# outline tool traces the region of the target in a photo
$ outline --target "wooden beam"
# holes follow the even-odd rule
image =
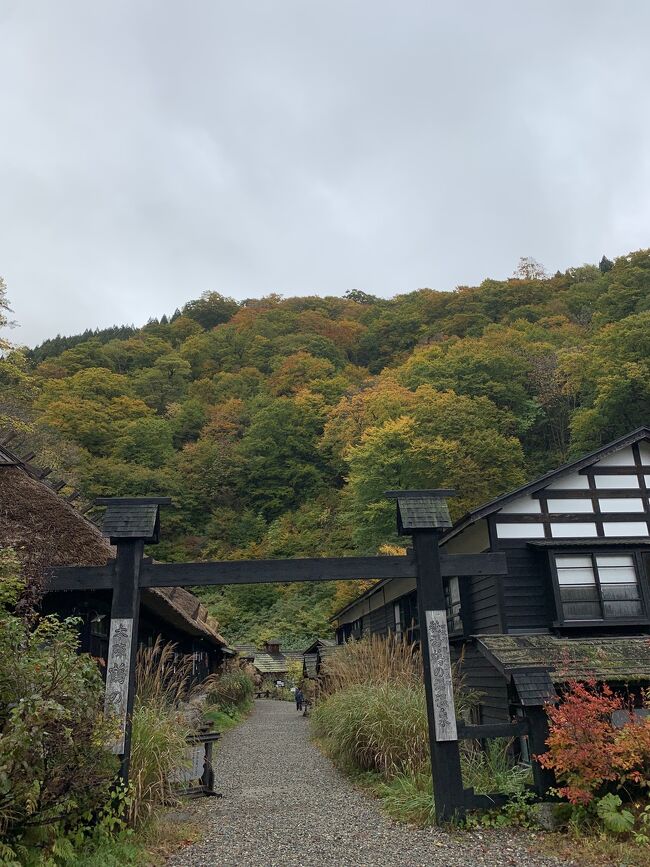
[[[50,592],[84,590],[88,591],[112,588],[115,572],[115,560],[105,566],[85,567],[61,567],[52,569],[48,580],[47,591]]]
[[[506,738],[510,738],[527,734],[529,730],[529,722],[525,719],[515,723],[504,723],[473,725],[469,725],[462,723],[457,723],[458,737],[463,739]]]
[[[373,557],[317,558],[303,559],[228,561],[208,563],[143,564],[140,580],[141,587],[170,586],[191,586],[233,584],[273,583],[416,577],[415,559],[411,556],[378,556]]]
[[[417,573],[415,559],[412,552],[404,556],[392,556],[233,561],[170,564],[143,562],[139,584],[144,587],[202,586],[232,584],[275,583],[310,581],[359,580],[395,578],[415,578]],[[62,567],[53,569],[49,585],[50,592],[74,590],[110,589],[113,585],[114,566],[110,564],[102,567]],[[468,575],[501,575],[507,572],[505,555],[501,553],[441,555],[441,570],[444,577]]]

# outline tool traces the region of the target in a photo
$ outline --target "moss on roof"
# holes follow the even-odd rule
[[[599,680],[620,681],[650,680],[650,636],[571,638],[548,635],[498,635],[477,636],[477,648],[504,673],[510,673],[519,669],[534,666],[549,666],[554,682],[561,682],[571,679],[584,679],[595,678]]]

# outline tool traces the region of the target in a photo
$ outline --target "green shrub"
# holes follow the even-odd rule
[[[251,702],[254,692],[254,685],[252,679],[245,672],[237,670],[225,672],[217,677],[210,680],[208,698],[211,703],[217,704],[223,709],[232,704],[239,709],[244,709]]]
[[[130,825],[139,825],[159,806],[175,802],[173,772],[188,765],[188,755],[187,736],[196,732],[182,712],[170,705],[140,701],[136,698],[132,729],[130,778],[131,792],[129,811]]]
[[[103,718],[103,684],[96,662],[86,654],[78,655],[78,632],[75,620],[61,621],[53,616],[40,618],[31,626],[11,612],[22,588],[17,562],[12,552],[0,549],[0,836],[7,846],[35,846],[43,853],[50,851],[81,818],[97,810],[107,802],[111,783],[117,770],[117,761],[104,747],[111,733]]]
[[[364,771],[376,771],[388,777],[407,772],[415,775],[429,766],[429,750],[427,716],[424,687],[410,684],[385,683],[357,685],[333,694],[315,708],[312,715],[313,732],[322,740],[326,750],[336,763],[346,768]]]

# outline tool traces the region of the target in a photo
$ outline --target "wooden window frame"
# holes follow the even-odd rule
[[[552,579],[555,608],[555,618],[552,626],[564,628],[581,628],[593,626],[609,626],[646,625],[650,623],[647,573],[642,552],[629,548],[623,548],[616,546],[599,548],[595,550],[572,546],[571,548],[554,548],[548,552],[549,564]],[[596,557],[600,555],[612,555],[614,554],[627,555],[632,557],[638,585],[640,598],[644,614],[633,617],[603,617],[596,619],[565,619],[563,613],[563,605],[556,561],[556,556],[590,556],[592,563],[592,568],[594,572],[595,582],[602,611],[603,607],[600,579]]]
[[[464,615],[463,583],[460,577],[453,576],[444,580],[445,604],[445,611],[447,624],[448,636],[452,638],[463,636],[465,632],[463,615]],[[454,579],[457,583],[458,591],[457,610],[454,610],[450,604],[451,600],[451,593],[450,584]],[[456,618],[459,622],[458,628],[452,630],[449,623]]]

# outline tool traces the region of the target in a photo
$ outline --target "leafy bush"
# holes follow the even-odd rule
[[[211,703],[217,704],[223,709],[230,705],[242,709],[246,708],[253,698],[254,690],[254,684],[250,676],[241,670],[230,670],[210,680],[209,686],[208,699]]]
[[[9,550],[0,550],[0,836],[10,845],[27,846],[35,843],[45,852],[84,816],[98,809],[108,801],[110,786],[117,768],[116,759],[104,748],[111,732],[103,718],[103,683],[96,663],[89,655],[78,655],[78,633],[74,620],[61,621],[53,616],[39,618],[32,628],[11,611],[23,587],[15,557]]]
[[[606,685],[599,686],[594,682],[584,683],[570,682],[558,706],[548,706],[549,726],[548,751],[538,758],[543,767],[552,769],[561,785],[558,792],[572,803],[587,805],[596,797],[605,793],[608,786],[618,789],[629,786],[644,790],[650,788],[650,719],[633,720],[618,730],[611,722],[611,712],[626,708],[625,700]]]

